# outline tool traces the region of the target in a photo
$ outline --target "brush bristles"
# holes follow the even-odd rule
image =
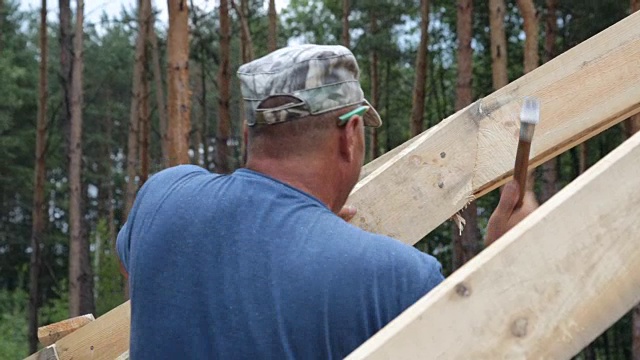
[[[526,123],[535,125],[538,124],[540,116],[540,104],[538,99],[534,97],[525,98],[523,106],[521,110],[520,119],[522,123]]]

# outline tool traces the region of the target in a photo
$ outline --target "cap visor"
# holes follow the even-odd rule
[[[382,121],[379,114],[375,108],[366,100],[363,100],[365,104],[371,108],[365,113],[363,117],[364,121],[364,125],[370,127],[374,127],[376,128],[381,126],[382,125]]]

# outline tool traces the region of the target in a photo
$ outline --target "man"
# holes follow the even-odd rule
[[[357,181],[364,158],[364,126],[381,126],[380,116],[365,100],[358,80],[359,72],[355,57],[345,47],[306,45],[282,49],[241,67],[238,72],[246,105],[247,135],[247,166],[230,175],[215,175],[193,165],[175,167],[156,174],[141,188],[128,220],[118,236],[118,252],[129,274],[132,306],[131,331],[131,358],[249,359],[262,358],[343,358],[443,280],[440,265],[434,258],[393,239],[363,231],[337,216]],[[496,238],[508,227],[518,189],[510,184],[491,223],[498,224],[490,231]]]

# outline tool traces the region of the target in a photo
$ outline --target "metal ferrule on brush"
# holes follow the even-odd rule
[[[535,126],[533,123],[521,122],[520,131],[520,140],[528,142],[531,142],[534,134]]]

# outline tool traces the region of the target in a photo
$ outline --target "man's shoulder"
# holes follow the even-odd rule
[[[333,217],[327,216],[327,221],[324,225],[328,233],[336,236],[331,240],[333,246],[343,252],[345,257],[355,257],[358,264],[371,268],[386,269],[395,272],[417,273],[428,273],[441,274],[441,265],[437,259],[421,251],[398,240],[385,235],[369,232],[348,223],[334,215]]]
[[[207,174],[213,176],[218,176],[217,174],[211,173],[205,169],[201,167],[194,165],[188,164],[183,165],[179,165],[164,169],[158,172],[151,176],[148,182],[150,183],[155,182],[172,182],[177,181],[187,176]]]

